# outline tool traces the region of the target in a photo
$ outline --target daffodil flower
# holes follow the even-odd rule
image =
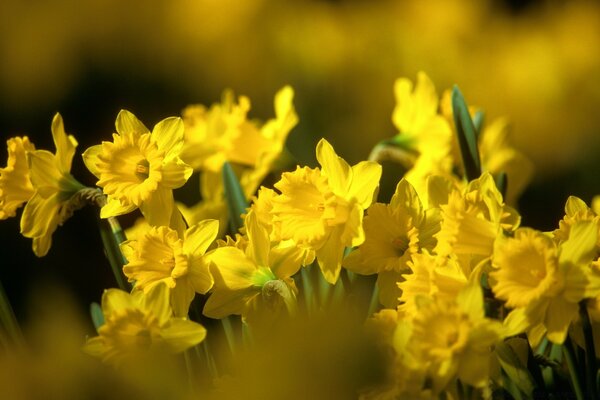
[[[161,282],[166,284],[169,289],[172,308],[176,316],[184,316],[188,314],[189,307],[196,293],[204,294],[212,287],[213,279],[209,271],[209,261],[205,255],[206,251],[216,238],[219,227],[218,221],[212,220],[206,220],[193,225],[180,236],[177,231],[165,226],[157,227],[152,227],[136,239],[126,241],[121,244],[121,249],[128,262],[123,268],[124,274],[128,277],[130,282],[135,282],[135,289],[147,292]]]
[[[63,223],[65,219],[69,217],[71,211],[68,206],[68,202],[75,193],[85,187],[72,177],[70,173],[71,165],[77,144],[74,137],[65,133],[62,117],[57,113],[52,122],[52,133],[56,150],[55,155],[45,150],[36,150],[28,153],[30,179],[35,192],[25,206],[21,220],[21,232],[23,236],[33,239],[33,252],[40,257],[46,255],[51,245],[52,235],[59,225]]]
[[[97,183],[107,196],[107,203],[101,210],[101,217],[105,218],[125,214],[139,208],[151,226],[169,226],[181,232],[186,229],[180,213],[175,207],[172,190],[181,187],[192,174],[192,168],[180,159],[180,154],[183,144],[183,134],[184,128],[182,120],[176,117],[167,118],[159,122],[151,132],[130,111],[122,110],[118,115],[116,121],[117,134],[113,134],[113,142],[106,142],[89,148],[84,152],[83,157],[86,167],[99,179]]]
[[[295,307],[297,290],[294,281],[291,276],[297,272],[300,267],[300,261],[299,252],[295,246],[281,246],[271,243],[266,229],[258,221],[253,210],[245,216],[245,228],[248,241],[243,243],[243,249],[231,245],[220,247],[214,250],[210,256],[215,284],[212,292],[206,303],[203,311],[206,316],[213,318],[222,318],[234,314],[240,315],[251,324],[258,319],[273,317],[278,314],[292,311]]]
[[[365,236],[362,225],[364,210],[369,207],[375,196],[382,170],[379,164],[369,161],[363,161],[351,167],[336,154],[332,146],[325,139],[321,139],[317,145],[316,154],[322,169],[298,168],[294,172],[282,174],[282,179],[274,186],[282,193],[272,199],[273,222],[281,240],[293,240],[298,246],[314,250],[318,263],[325,278],[330,283],[335,283],[340,273],[344,247],[357,247],[364,242]]]
[[[413,255],[417,254],[423,249],[433,250],[435,243],[434,235],[439,229],[440,225],[439,210],[435,208],[425,211],[413,186],[403,178],[398,184],[389,204],[377,203],[371,205],[368,209],[363,225],[365,232],[365,241],[360,247],[350,253],[343,262],[344,267],[354,272],[366,275],[378,273],[378,284],[381,304],[389,308],[396,308],[400,294],[397,284],[401,279],[401,274],[409,270],[408,263]]]
[[[518,230],[513,237],[499,239],[494,252],[493,266],[497,269],[490,273],[493,282],[492,289],[496,297],[506,301],[506,306],[515,309],[506,317],[505,324],[513,334],[525,331],[532,346],[537,346],[545,334],[550,341],[557,344],[563,344],[570,325],[578,316],[578,303],[584,299],[594,298],[600,295],[600,275],[592,269],[592,262],[595,257],[598,229],[595,221],[578,221],[571,227],[568,239],[559,246],[543,233],[525,228]]]
[[[8,158],[6,167],[0,169],[0,220],[16,216],[16,210],[20,207],[32,197],[34,193],[34,189],[31,183],[28,163],[27,158],[27,152],[31,152],[35,150],[35,146],[29,141],[28,137],[15,137],[7,140]]]
[[[135,291],[131,294],[118,289],[107,289],[102,296],[102,310],[105,322],[98,330],[99,335],[88,340],[83,348],[84,352],[101,359],[105,362],[118,366],[131,361],[140,361],[153,354],[172,353],[179,353],[202,342],[207,334],[205,328],[201,325],[183,318],[174,318],[169,303],[169,291],[165,284],[159,284],[146,293],[139,291]]]

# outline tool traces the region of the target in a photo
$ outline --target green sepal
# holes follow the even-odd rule
[[[479,154],[477,146],[477,136],[475,127],[469,113],[467,105],[458,87],[455,85],[452,91],[452,99],[453,115],[461,153],[465,170],[466,176],[469,181],[476,179],[481,175],[481,166]]]
[[[526,351],[528,344],[526,339],[520,338],[511,338],[497,345],[495,351],[502,368],[510,380],[525,394],[527,398],[530,398],[535,388],[535,384],[530,372],[527,367],[527,361],[520,358],[515,349],[517,347],[521,347],[521,352]]]
[[[225,196],[229,214],[229,223],[232,234],[236,234],[243,225],[243,220],[241,215],[247,211],[248,203],[238,179],[229,163],[225,162],[222,169],[223,179],[225,192]]]
[[[104,316],[102,312],[101,306],[97,303],[93,301],[90,305],[90,312],[93,324],[96,330],[97,332],[104,323]]]

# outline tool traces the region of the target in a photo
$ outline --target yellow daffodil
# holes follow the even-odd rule
[[[225,246],[215,249],[210,258],[213,264],[211,270],[215,280],[214,288],[204,307],[204,315],[213,318],[222,318],[234,314],[240,315],[252,325],[257,319],[270,318],[295,308],[297,291],[294,281],[291,276],[297,272],[300,267],[300,261],[299,253],[295,246],[273,246],[270,241],[268,232],[258,221],[254,212],[250,211],[245,218],[245,225],[247,240],[242,249],[237,246]]]
[[[426,178],[433,174],[445,174],[450,172],[452,167],[452,160],[451,153],[453,137],[449,123],[438,111],[439,99],[433,83],[424,72],[418,72],[417,77],[417,83],[413,91],[413,84],[409,79],[401,78],[396,81],[394,87],[396,102],[392,117],[393,122],[399,132],[392,140],[408,153],[412,155],[412,161],[406,166],[410,168],[405,177],[417,190],[420,195],[426,192]]]
[[[271,170],[274,163],[281,154],[287,137],[292,128],[297,124],[298,118],[293,106],[293,89],[287,85],[275,94],[275,118],[268,120],[263,126],[247,118],[247,114],[250,109],[250,100],[244,96],[240,96],[237,104],[231,91],[225,92],[222,104],[215,104],[208,110],[203,106],[199,105],[187,107],[183,113],[185,128],[185,142],[181,157],[195,169],[220,174],[223,163],[227,161],[240,166],[239,179],[245,194],[248,199],[256,190],[260,183]]]
[[[413,317],[418,313],[417,300],[420,296],[435,296],[441,299],[449,301],[455,298],[460,291],[468,284],[469,277],[465,275],[463,270],[455,259],[431,255],[429,252],[425,251],[421,253],[413,255],[411,260],[407,263],[410,269],[410,273],[403,274],[397,285],[401,293],[399,300],[400,304],[398,310],[403,312],[406,316]]]
[[[121,365],[130,361],[141,361],[147,356],[165,353],[179,353],[203,341],[206,335],[206,330],[201,325],[183,318],[174,318],[169,303],[169,290],[165,284],[159,284],[146,293],[139,291],[135,291],[131,294],[117,289],[107,289],[102,296],[102,311],[104,315],[104,323],[98,330],[99,335],[88,340],[82,349],[87,353],[113,365]]]
[[[34,193],[34,189],[31,183],[26,153],[31,152],[35,150],[35,146],[29,141],[28,137],[15,137],[7,140],[8,157],[7,166],[0,169],[0,220],[16,216],[16,210],[32,197]]]
[[[509,330],[514,333],[526,331],[531,345],[536,347],[545,333],[552,343],[563,344],[570,324],[577,317],[578,303],[583,299],[597,297],[600,293],[600,276],[592,271],[591,264],[595,254],[597,238],[597,225],[591,221],[581,221],[574,224],[570,230],[569,238],[559,246],[543,233],[525,228],[516,231],[514,238],[500,238],[495,249],[492,262],[496,270],[490,273],[493,291],[496,297],[506,301],[506,306],[515,308],[509,315],[505,322]]]
[[[441,205],[442,218],[441,229],[436,235],[437,241],[435,252],[442,256],[458,256],[465,270],[465,274],[469,277],[472,267],[480,261],[491,257],[496,238],[502,234],[503,230],[512,231],[517,227],[521,218],[515,210],[505,205],[492,177],[489,173],[484,173],[480,178],[472,181],[463,192],[454,189],[448,194],[447,203]]]
[[[23,236],[33,239],[33,252],[40,257],[46,255],[51,245],[52,235],[56,228],[68,218],[73,210],[68,207],[68,202],[74,194],[84,187],[71,176],[70,170],[77,143],[74,137],[65,133],[62,117],[57,113],[52,122],[52,133],[56,151],[55,155],[45,150],[36,150],[28,153],[30,179],[35,192],[25,206],[21,220],[21,232]]]
[[[559,228],[554,231],[553,234],[554,238],[560,243],[566,241],[569,237],[571,228],[577,221],[590,221],[596,224],[600,233],[600,217],[596,211],[591,208],[582,200],[575,196],[569,196],[565,205],[565,216],[559,223]],[[596,244],[596,251],[597,255],[600,255],[600,235],[598,235],[598,241]]]
[[[157,227],[152,227],[144,234],[133,240],[128,240],[121,244],[121,249],[128,262],[122,269],[131,282],[135,282],[135,288],[148,293],[153,287],[162,282],[169,288],[171,305],[176,316],[186,316],[195,293],[205,294],[212,286],[213,279],[209,271],[209,261],[204,254],[216,238],[218,231],[218,220],[204,220],[186,230],[183,236],[179,236],[178,232],[165,226]]]
[[[485,387],[489,381],[491,353],[492,346],[502,340],[504,332],[501,322],[486,318],[484,314],[483,294],[477,282],[473,282],[462,289],[454,300],[450,301],[436,297],[432,298],[422,297],[417,303],[418,311],[412,320],[412,334],[408,348],[418,360],[428,365],[428,374],[431,378],[434,393],[439,393],[446,388],[451,379],[458,378],[464,383],[480,388]]]
[[[97,183],[107,196],[107,204],[101,209],[101,217],[106,218],[127,213],[139,207],[151,226],[170,226],[182,232],[185,226],[179,212],[174,205],[172,189],[181,187],[191,175],[193,169],[183,162],[179,156],[183,143],[183,123],[180,118],[171,117],[163,120],[157,124],[151,133],[130,111],[122,110],[118,115],[116,121],[117,134],[113,134],[113,142],[107,142],[88,148],[83,155],[84,161],[88,169],[99,179]]]
[[[424,249],[432,251],[435,245],[435,240],[433,236],[439,229],[440,222],[438,209],[432,209],[425,212],[415,190],[409,182],[403,179],[398,183],[395,192],[389,204],[377,203],[370,205],[363,223],[365,234],[365,241],[360,247],[349,254],[344,261],[343,266],[354,272],[367,275],[378,273],[378,284],[380,291],[380,303],[389,308],[396,308],[400,292],[396,283],[401,280],[401,274],[409,269],[408,264],[412,256]]]
[[[281,194],[272,198],[272,208],[273,222],[281,240],[292,240],[301,247],[314,250],[323,275],[329,283],[335,283],[339,275],[344,248],[357,246],[363,243],[365,237],[362,224],[364,210],[369,207],[374,198],[381,174],[381,166],[373,162],[361,162],[351,167],[335,153],[334,149],[325,139],[321,139],[317,146],[317,158],[323,169],[297,168],[294,172],[282,174],[282,179],[274,185]]]

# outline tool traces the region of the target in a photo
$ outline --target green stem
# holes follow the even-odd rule
[[[581,385],[580,379],[580,375],[578,371],[577,364],[575,358],[575,352],[570,338],[567,338],[564,343],[563,346],[564,353],[570,374],[573,387],[577,400],[583,400],[584,396]]]
[[[227,341],[232,355],[235,355],[235,336],[231,322],[230,317],[225,317],[220,320],[222,324]]]
[[[377,283],[374,283],[372,294],[369,306],[367,317],[369,317],[373,315],[377,310],[379,306],[379,289]]]
[[[586,370],[586,378],[588,394],[592,400],[598,399],[598,396],[596,386],[596,374],[597,370],[595,350],[592,327],[585,300],[584,300],[579,303],[579,313],[582,324],[585,342],[587,367]]]
[[[1,282],[0,283],[0,321],[9,338],[13,345],[23,347],[25,343],[20,327]]]
[[[123,273],[122,268],[127,262],[120,249],[120,244],[125,240],[125,236],[117,219],[113,217],[106,219],[102,219],[98,218],[99,229],[105,252],[107,258],[116,281],[119,288],[125,291],[131,291],[131,286],[127,281]]]
[[[300,274],[301,272],[301,279],[306,308],[307,313],[309,314],[313,311],[314,301],[314,291],[312,283],[311,276],[308,269],[309,267],[301,267]]]

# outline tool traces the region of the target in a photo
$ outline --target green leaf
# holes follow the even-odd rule
[[[511,338],[496,346],[496,353],[501,366],[511,381],[530,399],[535,387],[533,379],[527,367],[527,361],[519,357],[518,352],[523,353],[527,357],[527,343],[526,339],[520,338]]]
[[[236,233],[243,225],[243,220],[241,215],[247,211],[248,203],[238,179],[229,163],[225,162],[222,170],[226,201],[228,207],[230,228],[232,234]]]
[[[93,301],[90,305],[90,312],[93,324],[96,329],[97,332],[104,323],[104,317],[102,311],[102,310],[99,304]]]
[[[460,148],[466,175],[468,180],[477,179],[481,174],[481,167],[479,154],[477,146],[477,136],[475,127],[469,113],[467,105],[462,94],[455,84],[452,93],[452,99],[453,115]]]
[[[483,127],[483,125],[485,121],[485,113],[482,111],[477,111],[473,117],[473,123],[475,130],[477,139],[481,135]]]

